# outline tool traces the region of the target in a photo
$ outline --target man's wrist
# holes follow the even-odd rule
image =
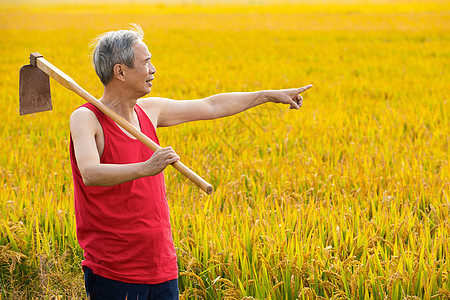
[[[139,163],[138,173],[137,171],[138,178],[146,177],[151,175],[149,171],[149,169],[147,165],[148,161],[146,161]]]
[[[260,104],[264,104],[265,103],[270,102],[270,98],[269,96],[270,92],[267,90],[263,90],[259,92],[260,94],[258,98],[260,99]]]

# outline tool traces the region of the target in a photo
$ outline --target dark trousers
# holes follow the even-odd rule
[[[178,281],[176,279],[158,284],[134,284],[108,279],[95,274],[91,269],[86,268],[84,273],[86,290],[88,299],[93,300],[171,300],[179,300]]]

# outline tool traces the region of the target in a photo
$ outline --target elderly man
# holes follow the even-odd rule
[[[71,138],[70,153],[73,175],[78,240],[84,251],[85,259],[82,264],[85,276],[85,284],[88,297],[93,300],[98,299],[178,299],[177,260],[172,238],[164,179],[162,171],[169,165],[180,159],[171,147],[162,148],[154,152],[135,139],[92,105],[86,104],[74,111],[70,119]],[[214,95],[203,99],[179,101],[158,97],[138,99],[150,93],[156,69],[151,62],[152,56],[143,40],[143,31],[137,26],[133,29],[108,32],[99,37],[93,54],[93,60],[96,72],[104,86],[104,92],[100,101],[125,119],[142,132],[158,143],[155,128],[163,126],[171,126],[191,121],[213,119],[229,116],[267,102],[285,103],[295,110],[301,106],[302,98],[299,93],[309,89],[310,85],[301,88],[240,93],[227,93]]]

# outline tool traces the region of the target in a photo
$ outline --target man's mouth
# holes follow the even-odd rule
[[[148,83],[151,87],[152,85],[151,81],[155,78],[152,78],[145,81]]]

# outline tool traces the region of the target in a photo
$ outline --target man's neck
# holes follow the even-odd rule
[[[106,106],[122,117],[129,122],[133,124],[134,116],[134,108],[137,102],[138,98],[133,98],[128,95],[121,90],[115,89],[113,87],[107,86],[105,88],[103,96],[99,100]]]

